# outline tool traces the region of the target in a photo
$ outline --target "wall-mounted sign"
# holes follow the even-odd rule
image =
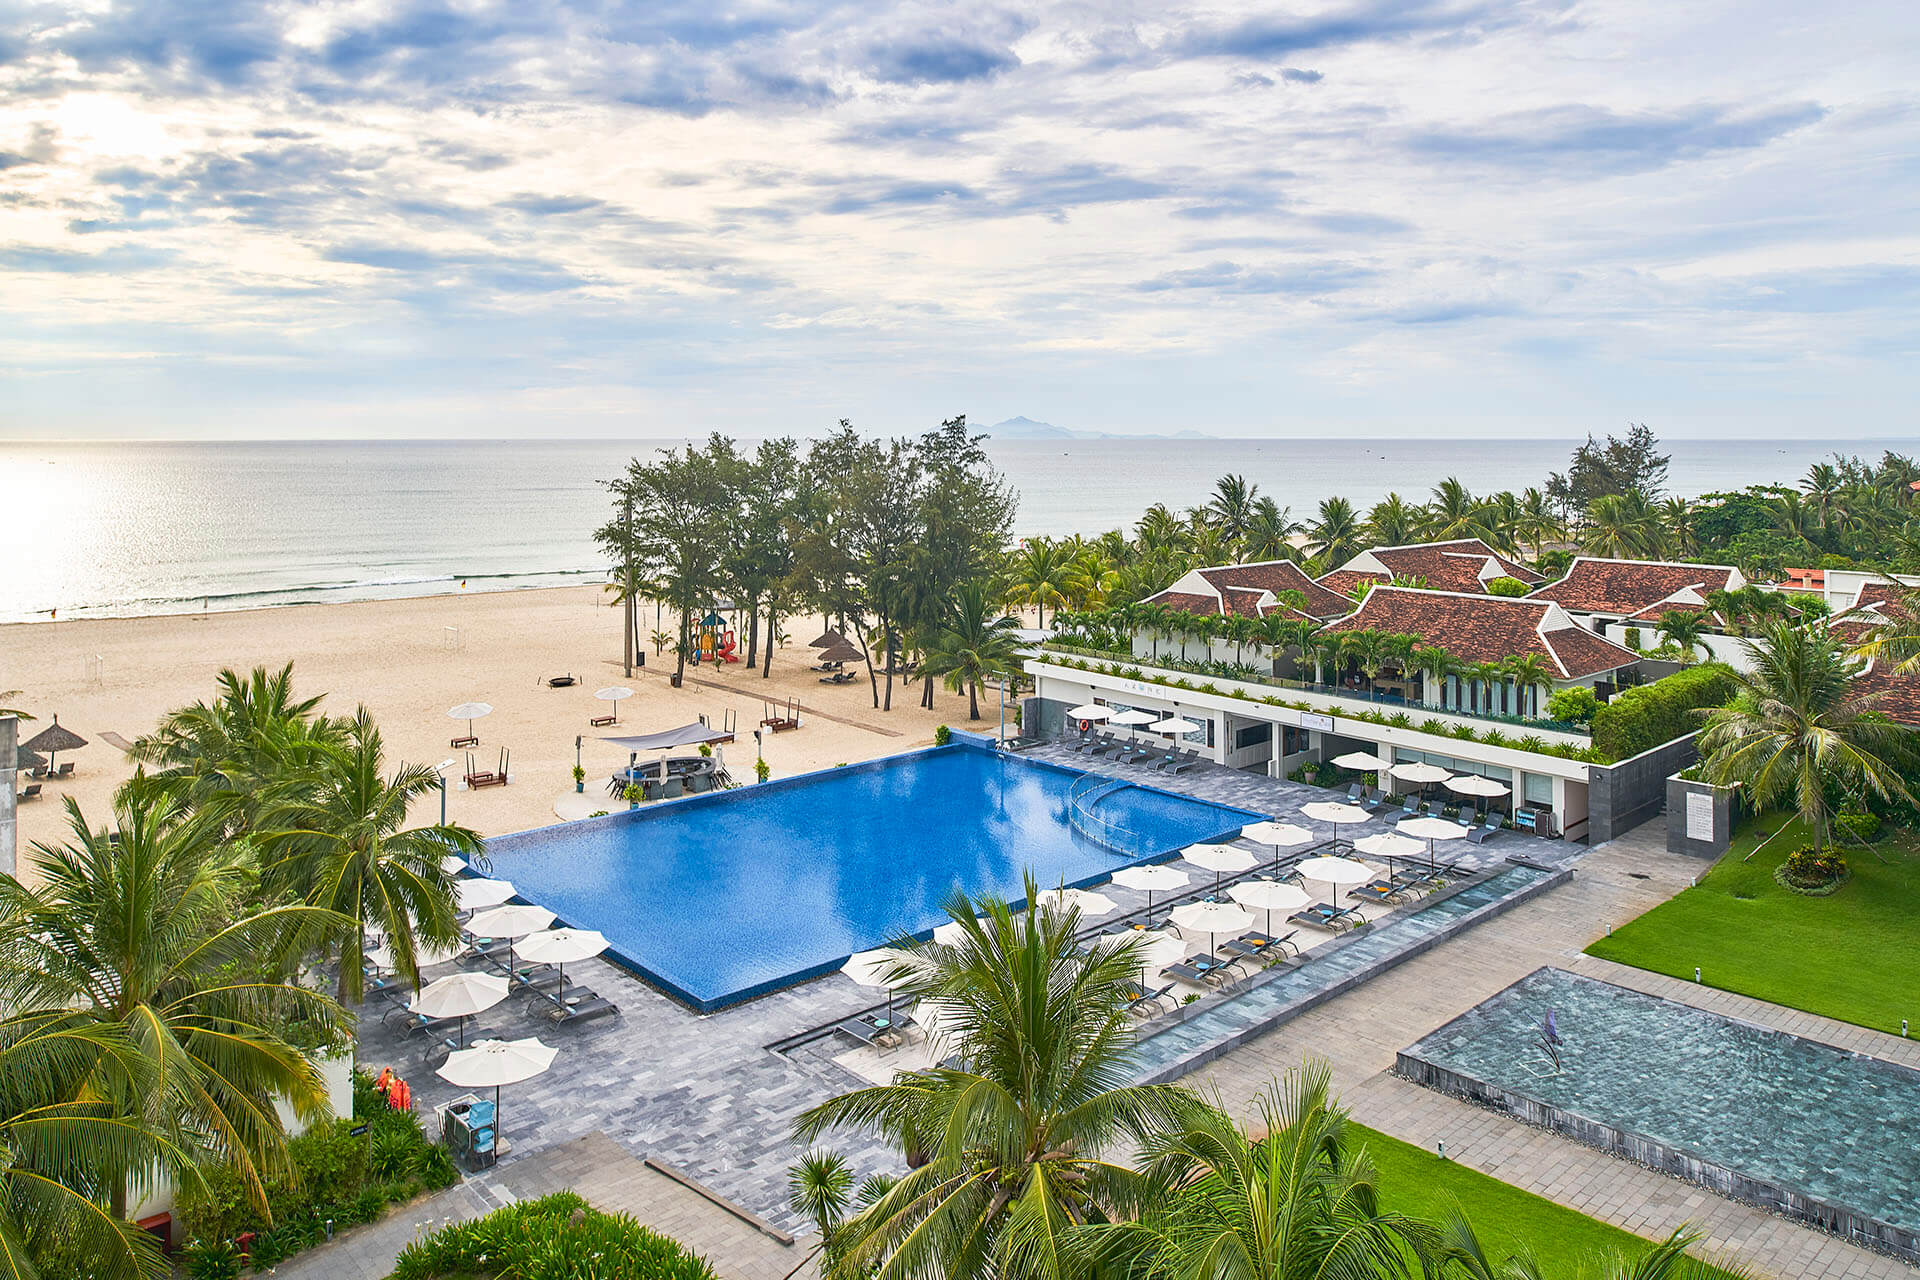
[[[1325,732],[1333,732],[1335,728],[1335,721],[1333,716],[1323,714],[1303,712],[1300,715],[1300,724],[1303,728]]]
[[[1712,794],[1688,793],[1686,800],[1686,835],[1689,840],[1711,842],[1715,839],[1714,800]]]

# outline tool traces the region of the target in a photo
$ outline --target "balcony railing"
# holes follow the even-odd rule
[[[1144,658],[1130,652],[1106,651],[1050,641],[1041,646],[1043,661],[1048,653],[1058,653],[1135,668],[1159,670],[1265,686],[1405,712],[1412,720],[1415,728],[1422,717],[1451,717],[1532,730],[1539,730],[1590,737],[1590,728],[1554,719],[1517,716],[1491,712],[1429,706],[1394,695],[1279,677],[1237,664],[1207,663],[1170,657]]]

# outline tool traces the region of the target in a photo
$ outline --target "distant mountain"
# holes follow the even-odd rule
[[[1212,439],[1205,434],[1187,428],[1173,433],[1121,434],[1064,428],[1049,423],[1036,421],[1024,416],[1015,416],[985,429],[993,439],[1006,440],[1178,439]]]

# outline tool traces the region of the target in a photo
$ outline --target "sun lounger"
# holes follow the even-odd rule
[[[74,762],[67,762],[59,765],[58,770],[52,775],[58,779],[64,779],[69,778],[73,775],[75,768]]]
[[[1182,754],[1178,762],[1173,765],[1166,771],[1171,774],[1180,775],[1199,767],[1203,762],[1202,758],[1196,753],[1188,752]]]
[[[546,1017],[557,1026],[589,1021],[618,1013],[617,1006],[590,990],[573,987],[565,998],[556,1001],[551,997],[545,997],[549,1004],[544,1011]]]
[[[1360,899],[1381,902],[1394,902],[1400,900],[1408,890],[1408,886],[1388,879],[1381,879],[1357,887],[1351,891],[1352,896]]]
[[[1339,909],[1324,903],[1315,903],[1289,917],[1289,922],[1338,932],[1355,926],[1355,914],[1351,908]]]
[[[1128,995],[1127,1013],[1137,1016],[1152,1016],[1166,1011],[1162,1003],[1173,992],[1175,984],[1170,983],[1156,990],[1137,983],[1128,983],[1122,988]]]
[[[17,802],[24,802],[39,798],[43,789],[43,784],[36,782],[30,784],[22,791],[17,794]]]
[[[1150,749],[1133,749],[1121,757],[1120,762],[1129,766],[1149,762],[1155,758],[1157,752]]]
[[[842,1022],[837,1029],[864,1045],[877,1048],[895,1048],[904,1042],[905,1031],[914,1024],[910,1016],[897,1013],[890,1018],[884,1013],[867,1013]]]
[[[1400,809],[1402,818],[1420,815],[1420,802],[1418,796],[1412,792],[1405,796]]]
[[[1370,796],[1368,788],[1360,783],[1355,783],[1350,786],[1348,793],[1348,803],[1371,810],[1377,806],[1379,802]]]
[[[1482,825],[1469,830],[1467,837],[1472,844],[1482,844],[1504,832],[1498,815],[1489,812]]]
[[[850,672],[840,672],[835,674],[821,677],[818,682],[827,685],[843,685],[851,683],[857,679],[857,674]]]
[[[1211,955],[1201,955],[1168,966],[1161,972],[1194,985],[1210,985],[1229,980],[1232,975],[1229,963]]]
[[[1284,958],[1290,954],[1297,955],[1299,950],[1291,944],[1291,939],[1297,935],[1297,929],[1281,938],[1274,938],[1261,934],[1248,934],[1221,944],[1220,950],[1238,961],[1264,961],[1274,958]]]

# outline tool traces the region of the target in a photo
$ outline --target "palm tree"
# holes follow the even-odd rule
[[[1502,673],[1514,684],[1519,704],[1516,708],[1516,714],[1538,717],[1541,700],[1540,690],[1551,685],[1553,670],[1546,659],[1537,652],[1510,656],[1501,666]]]
[[[1685,657],[1691,658],[1701,637],[1709,633],[1711,629],[1711,620],[1705,612],[1691,610],[1669,610],[1662,614],[1657,631],[1666,641],[1675,645]]]
[[[1811,465],[1801,485],[1806,490],[1808,503],[1818,515],[1822,524],[1830,524],[1836,500],[1842,486],[1841,478],[1835,467],[1826,463],[1818,463]]]
[[[1396,492],[1392,492],[1371,508],[1367,516],[1366,525],[1368,536],[1375,546],[1403,545],[1414,541],[1420,513]]]
[[[1419,1219],[1382,1210],[1376,1171],[1364,1148],[1354,1147],[1344,1112],[1329,1097],[1330,1071],[1324,1063],[1313,1063],[1276,1079],[1260,1099],[1262,1137],[1250,1141],[1230,1117],[1214,1107],[1195,1111],[1185,1126],[1152,1136],[1145,1149],[1153,1206],[1140,1220],[1086,1229],[1089,1253],[1115,1270],[1154,1280],[1294,1280],[1299,1277],[1379,1277],[1438,1273],[1442,1255],[1437,1228]]]
[[[1731,705],[1713,710],[1699,742],[1706,778],[1720,785],[1741,784],[1756,811],[1790,798],[1799,817],[1812,833],[1816,849],[1824,849],[1830,835],[1829,787],[1911,803],[1912,798],[1896,761],[1905,748],[1906,730],[1872,711],[1880,692],[1857,693],[1852,684],[1863,668],[1859,659],[1849,656],[1822,623],[1803,627],[1783,619],[1767,622],[1758,638],[1742,642],[1751,670],[1733,673],[1739,692]]]
[[[394,775],[385,775],[383,737],[365,707],[340,732],[341,743],[323,752],[309,789],[265,815],[275,829],[262,833],[265,888],[340,915],[348,925],[316,942],[338,962],[337,995],[342,1004],[358,1004],[363,997],[363,957],[369,930],[385,933],[394,968],[407,983],[417,986],[420,945],[449,946],[459,940],[452,878],[440,865],[450,852],[481,860],[484,846],[478,834],[457,824],[406,827],[409,806],[439,789],[441,776],[431,766],[402,764]]]
[[[926,640],[923,670],[931,677],[943,677],[945,686],[954,693],[966,692],[969,700],[969,720],[980,720],[978,692],[986,681],[1012,672],[1019,665],[1015,634],[1018,624],[1014,617],[994,617],[984,586],[976,581],[958,587],[937,633]]]
[[[11,876],[0,876],[0,1006],[24,1012],[69,1010],[75,1028],[103,1028],[124,1038],[144,1068],[139,1092],[131,1095],[107,1078],[88,1082],[97,1097],[126,1096],[128,1110],[168,1154],[223,1163],[235,1172],[256,1208],[266,1213],[265,1183],[288,1169],[286,1135],[275,1104],[284,1100],[304,1120],[326,1115],[327,1090],[317,1066],[295,1042],[335,1046],[350,1043],[350,1019],[334,1000],[290,982],[291,940],[308,930],[345,927],[349,920],[304,904],[253,910],[246,903],[253,875],[246,858],[222,843],[219,813],[188,810],[173,790],[137,772],[115,799],[115,832],[90,829],[77,802],[67,799],[70,840],[63,846],[35,843],[37,885],[30,889]],[[178,1162],[127,1169],[104,1187],[115,1214],[161,1170],[180,1174]]]
[[[1323,571],[1336,568],[1359,551],[1362,528],[1348,499],[1335,496],[1319,503],[1318,517],[1308,528],[1308,548],[1319,562]]]
[[[1176,1085],[1129,1085],[1132,1032],[1125,995],[1140,967],[1136,946],[1083,948],[1076,942],[1080,913],[1036,908],[1037,883],[1027,876],[1025,909],[954,895],[946,909],[963,932],[958,944],[926,944],[905,956],[891,975],[894,991],[910,999],[938,1001],[964,1051],[965,1066],[900,1072],[891,1084],[840,1095],[806,1112],[795,1126],[797,1139],[808,1144],[830,1130],[877,1132],[901,1147],[911,1170],[869,1207],[846,1220],[839,1228],[840,1274],[894,1280],[936,1273],[951,1280],[1020,1276],[1060,1280],[1069,1232],[1080,1224],[1138,1207],[1143,1178],[1109,1154],[1183,1122],[1196,1102]]]
[[[1423,700],[1433,705],[1438,705],[1443,701],[1445,680],[1448,676],[1456,674],[1460,665],[1453,655],[1436,646],[1419,645],[1414,648],[1410,656],[1411,665],[1423,676]]]
[[[1535,561],[1539,559],[1543,545],[1549,541],[1562,541],[1566,535],[1565,526],[1554,509],[1552,501],[1539,488],[1529,487],[1520,496],[1520,508],[1514,534],[1528,546]]]
[[[21,696],[22,690],[12,690],[0,691],[0,717],[10,716],[23,721],[30,721],[36,718],[24,710],[9,707],[6,704]]]
[[[1485,500],[1474,497],[1460,480],[1448,476],[1432,492],[1432,500],[1427,509],[1426,533],[1432,540],[1452,540],[1466,538],[1491,539]]]
[[[1657,557],[1661,549],[1662,533],[1657,515],[1644,496],[1637,493],[1607,494],[1593,500],[1588,511],[1588,525],[1582,546],[1589,554],[1611,558]]]
[[[1220,478],[1205,510],[1225,541],[1237,546],[1243,542],[1252,525],[1254,509],[1258,490],[1257,485],[1249,484],[1243,476],[1229,474]]]
[[[1664,528],[1666,545],[1674,555],[1683,557],[1699,553],[1698,537],[1694,522],[1694,505],[1685,498],[1671,497],[1664,500],[1658,507],[1660,521]]]
[[[1255,501],[1252,514],[1241,543],[1242,554],[1248,561],[1296,560],[1299,553],[1292,541],[1293,536],[1303,531],[1301,525],[1291,517],[1290,508],[1280,506],[1263,494]]]
[[[1010,556],[1005,569],[1006,598],[1013,602],[1035,606],[1038,614],[1037,625],[1045,627],[1045,608],[1066,605],[1075,586],[1072,561],[1057,544],[1047,538],[1033,538]]]

